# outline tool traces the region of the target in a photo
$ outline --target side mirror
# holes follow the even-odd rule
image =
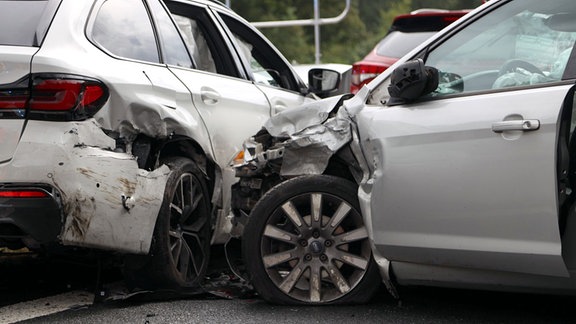
[[[336,71],[328,69],[317,68],[309,69],[308,76],[308,83],[310,91],[316,94],[321,97],[326,97],[339,88],[340,81],[340,73]]]
[[[387,88],[391,98],[387,105],[395,105],[407,103],[414,101],[432,92],[438,87],[439,81],[439,74],[436,68],[424,66],[423,59],[415,59],[417,60],[408,61],[402,64],[392,72],[390,79],[390,84]]]

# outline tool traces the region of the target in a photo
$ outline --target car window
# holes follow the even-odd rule
[[[464,92],[525,86],[538,85],[559,81],[571,77],[564,74],[576,39],[576,4],[571,0],[559,0],[552,3],[535,0],[510,2],[499,7],[489,14],[477,20],[430,51],[426,60],[426,65],[436,67],[440,72],[440,83],[434,94],[438,96]]]
[[[262,84],[278,87],[280,87],[279,81],[279,76],[278,72],[264,68],[260,62],[256,59],[253,53],[255,51],[254,46],[235,33],[233,34],[239,47],[240,54],[248,61],[250,65],[250,69],[256,82]]]
[[[179,29],[188,51],[192,57],[196,68],[200,70],[215,73],[236,77],[239,75],[237,66],[222,35],[222,33],[208,13],[206,8],[190,4],[170,1],[165,1],[166,4]]]
[[[0,1],[0,45],[32,46],[38,46],[37,40],[35,39],[37,27],[48,1]]]
[[[170,17],[162,5],[158,0],[150,0],[148,1],[151,11],[155,13],[155,17],[157,21],[157,28],[159,32],[162,43],[162,52],[165,64],[189,68],[193,67],[191,59],[184,43],[176,27],[170,18]]]
[[[197,21],[191,18],[175,14],[173,16],[179,27],[182,32],[186,45],[193,57],[198,69],[210,72],[217,73],[217,71],[214,58],[207,42],[206,38]]]
[[[239,49],[239,53],[244,59],[246,63],[245,67],[252,76],[254,81],[260,84],[281,88],[294,91],[299,91],[298,84],[288,65],[278,53],[258,34],[241,22],[227,15],[220,13],[221,17],[231,31]]]
[[[151,22],[147,11],[142,0],[108,0],[102,4],[97,13],[91,32],[91,37],[100,47],[113,54],[121,57],[143,61],[159,63],[159,58],[157,44]]]

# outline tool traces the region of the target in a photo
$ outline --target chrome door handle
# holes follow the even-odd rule
[[[540,120],[511,120],[507,121],[497,122],[492,124],[492,131],[498,133],[509,131],[532,131],[540,129]]]

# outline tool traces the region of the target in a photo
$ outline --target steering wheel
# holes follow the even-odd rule
[[[531,63],[528,62],[523,60],[517,59],[512,59],[507,61],[500,67],[500,68],[498,76],[499,77],[508,73],[513,72],[518,68],[521,68],[526,70],[529,72],[539,74],[545,76],[545,74],[537,67]]]

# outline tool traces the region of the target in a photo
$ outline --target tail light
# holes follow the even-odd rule
[[[368,83],[371,81],[381,73],[386,70],[387,66],[376,65],[364,64],[354,64],[352,68],[351,87],[351,93],[357,93],[363,85]]]
[[[44,191],[40,190],[32,189],[28,189],[30,190],[0,190],[0,198],[44,198],[49,197],[49,194]]]
[[[0,88],[0,118],[23,118],[25,111],[27,119],[57,121],[84,120],[91,117],[102,108],[108,98],[108,91],[106,86],[98,80],[70,75],[41,75],[33,75],[31,81],[28,79]]]

